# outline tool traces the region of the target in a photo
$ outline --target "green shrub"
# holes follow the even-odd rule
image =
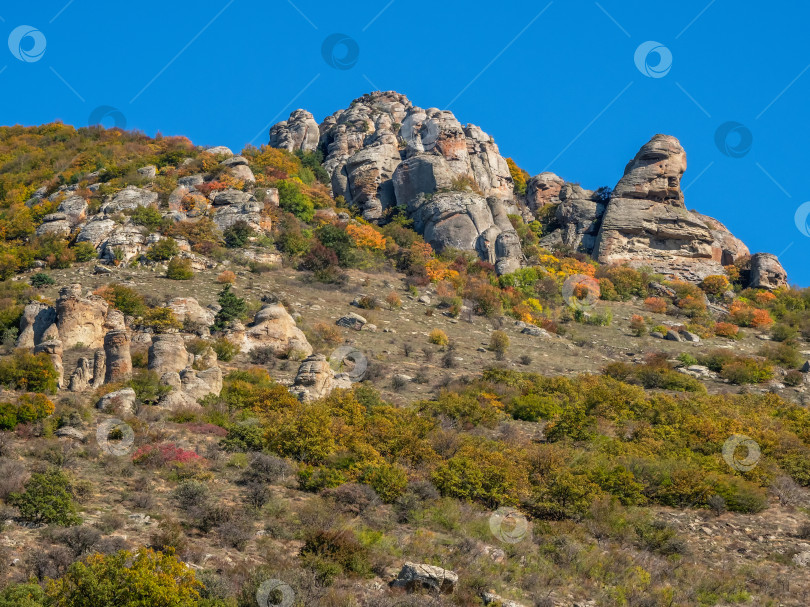
[[[133,223],[146,227],[151,231],[156,231],[161,227],[163,219],[159,210],[153,206],[139,206],[133,211],[131,216]]]
[[[405,471],[401,467],[394,465],[382,464],[368,466],[364,469],[359,478],[360,482],[371,486],[383,502],[388,503],[392,503],[398,498],[404,494],[407,487],[408,481]]]
[[[276,183],[279,193],[279,205],[281,209],[290,213],[302,220],[308,222],[312,220],[314,216],[314,203],[308,196],[303,193],[300,186],[291,180],[281,180]]]
[[[498,330],[492,332],[489,345],[489,349],[495,353],[498,360],[503,360],[506,352],[509,346],[510,341],[508,336],[505,332]]]
[[[43,473],[34,473],[29,480],[25,483],[23,492],[10,494],[8,500],[11,505],[17,507],[23,520],[34,523],[56,524],[63,526],[76,525],[82,521],[76,514],[76,508],[72,500],[70,480],[60,471],[53,469]]]
[[[0,360],[0,385],[13,389],[35,392],[56,393],[58,375],[49,356],[45,353],[33,354],[24,350],[16,350],[12,357]]]
[[[73,248],[76,262],[83,263],[97,258],[97,252],[94,246],[88,242],[78,242]]]
[[[166,277],[173,280],[189,280],[193,278],[194,274],[192,267],[191,259],[178,257],[173,257],[167,267]]]
[[[171,259],[179,253],[179,248],[174,238],[162,238],[162,239],[150,246],[146,253],[146,257],[151,261],[166,261]]]
[[[55,280],[48,274],[43,272],[39,272],[31,276],[30,282],[33,287],[37,288],[41,288],[46,286],[50,286],[55,284]]]
[[[224,230],[223,237],[227,247],[232,248],[241,248],[247,243],[250,237],[254,235],[255,231],[245,220],[240,220]]]
[[[240,349],[238,345],[224,337],[215,340],[211,345],[211,346],[217,355],[218,360],[225,362],[229,362],[239,353]]]
[[[220,310],[216,314],[214,323],[212,327],[215,330],[222,330],[227,327],[230,322],[243,316],[247,310],[247,305],[245,300],[239,297],[231,291],[231,285],[227,283],[218,296],[218,302],[220,306]]]
[[[321,583],[329,585],[340,575],[354,575],[367,576],[371,570],[368,551],[357,539],[351,530],[319,530],[308,534],[299,553],[304,566],[313,570]]]
[[[724,365],[720,373],[720,377],[729,381],[734,384],[751,384],[762,383],[769,380],[773,377],[773,368],[769,363],[760,361],[750,358],[742,358],[742,357]]]
[[[516,419],[527,421],[537,421],[541,419],[551,419],[560,412],[560,407],[553,397],[544,395],[532,394],[528,394],[524,396],[518,396],[513,399],[508,409],[512,416]]]
[[[763,345],[758,354],[771,361],[784,367],[794,369],[800,366],[803,362],[800,353],[796,347],[785,343],[772,343]]]

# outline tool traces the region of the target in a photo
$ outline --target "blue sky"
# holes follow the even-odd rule
[[[534,174],[547,169],[590,188],[616,184],[628,159],[655,133],[675,134],[687,150],[688,168],[683,181],[688,206],[722,221],[753,250],[778,253],[793,283],[810,286],[810,239],[795,226],[795,213],[810,196],[807,166],[810,123],[806,118],[810,88],[810,52],[805,44],[810,5],[777,0],[765,4],[727,0],[706,0],[659,3],[626,0],[478,3],[473,1],[357,0],[350,2],[212,0],[124,3],[61,0],[0,4],[0,37],[20,36],[19,25],[38,29],[45,44],[44,52],[27,63],[17,44],[0,46],[0,124],[38,124],[58,119],[82,127],[99,106],[117,108],[129,127],[149,133],[181,134],[202,145],[226,145],[240,150],[247,142],[266,143],[268,127],[299,106],[311,110],[319,120],[368,91],[394,89],[407,95],[417,106],[450,108],[462,122],[475,122],[494,137],[503,153]],[[344,34],[358,53],[339,64],[348,46],[336,46],[337,68],[324,60],[323,43],[332,34]],[[637,68],[634,54],[648,40],[665,47],[642,58]],[[717,129],[729,122],[738,123],[720,143],[716,144]],[[23,40],[23,51],[37,51],[30,36]],[[669,70],[657,66],[662,56],[672,55]]]

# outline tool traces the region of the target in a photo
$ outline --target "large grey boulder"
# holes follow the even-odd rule
[[[259,347],[271,349],[276,356],[287,355],[294,352],[300,356],[309,356],[313,350],[305,335],[297,326],[295,321],[283,306],[279,304],[267,304],[257,312],[252,323],[239,335],[235,337],[235,341],[240,344],[242,352],[248,352]]]
[[[72,284],[61,289],[55,305],[57,319],[56,324],[59,336],[65,348],[71,348],[79,344],[92,348],[102,348],[105,332],[105,323],[109,307],[108,303],[100,297],[93,295],[82,295],[82,284]]]
[[[288,120],[275,124],[271,129],[269,135],[269,142],[270,146],[293,152],[297,150],[310,151],[317,149],[320,137],[319,126],[310,112],[301,109],[297,109],[291,113]]]
[[[767,253],[756,253],[751,258],[749,288],[758,288],[773,289],[787,285],[787,274],[775,255]]]
[[[391,583],[391,587],[402,588],[409,592],[427,591],[448,594],[452,593],[455,589],[459,579],[458,575],[454,572],[437,566],[406,562],[395,580]]]
[[[326,396],[338,388],[347,389],[351,388],[351,379],[348,374],[343,373],[336,375],[332,369],[325,355],[315,354],[306,358],[299,367],[293,386],[290,388],[290,392],[303,402],[309,402]]]
[[[17,347],[30,349],[42,341],[46,330],[53,326],[56,320],[56,311],[54,307],[40,302],[31,302],[25,306],[20,322],[18,339],[16,343]]]
[[[565,181],[554,173],[548,172],[543,172],[529,179],[527,183],[527,189],[525,197],[526,204],[531,211],[535,212],[544,206],[550,204],[558,204],[560,201],[559,195]]]
[[[43,217],[43,222],[36,230],[36,236],[42,236],[48,234],[62,237],[66,237],[70,235],[72,226],[64,213],[53,213]]]
[[[155,192],[133,186],[127,186],[116,194],[101,207],[101,211],[106,214],[111,214],[127,210],[133,210],[139,207],[152,205],[157,203],[159,195]]]
[[[555,197],[559,201],[555,213],[556,222],[560,227],[541,239],[539,244],[547,248],[561,246],[589,254],[593,253],[594,248],[606,205],[594,191],[587,190],[578,185],[565,183],[560,188]],[[544,173],[537,177],[553,174]]]
[[[145,248],[147,238],[142,227],[132,223],[125,224],[116,226],[110,233],[101,248],[101,258],[111,263],[116,260],[122,263],[126,263],[140,256],[143,252]]]
[[[106,218],[103,215],[99,214],[94,216],[83,225],[76,239],[76,243],[83,242],[87,242],[98,248],[115,228],[118,224],[114,220]]]
[[[126,416],[134,414],[137,400],[135,391],[131,388],[124,388],[104,395],[96,404],[96,408],[106,413],[113,413]]]
[[[185,344],[182,336],[178,334],[159,334],[154,337],[148,351],[148,369],[155,372],[160,376],[168,372],[180,372],[190,365],[193,361],[185,347]]]
[[[76,195],[72,195],[61,202],[58,208],[58,212],[63,213],[71,226],[75,226],[84,221],[87,217],[88,202],[83,197]]]

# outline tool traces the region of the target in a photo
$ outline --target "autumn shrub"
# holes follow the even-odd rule
[[[719,376],[734,384],[752,384],[761,383],[770,380],[773,376],[773,368],[769,363],[746,357],[739,357],[723,365]]]
[[[726,322],[719,322],[714,325],[714,332],[716,336],[721,337],[725,337],[733,339],[737,337],[739,333],[739,327],[734,324]]]
[[[346,575],[365,576],[370,573],[370,567],[368,549],[361,544],[351,530],[318,530],[309,532],[304,539],[304,544],[299,553],[300,558],[303,565],[314,572],[319,582],[325,585],[331,585],[337,577]]]
[[[667,310],[667,304],[666,300],[660,297],[649,297],[644,300],[645,308],[652,313],[665,314]]]
[[[9,430],[14,429],[19,423],[28,423],[44,419],[52,414],[55,409],[54,403],[43,394],[33,393],[28,393],[18,396],[16,404],[5,402],[0,403],[0,429]]]
[[[805,380],[805,374],[795,369],[787,372],[783,380],[786,385],[794,387],[799,386],[803,384]]]
[[[408,481],[406,473],[400,466],[382,463],[384,464],[373,464],[365,467],[359,477],[359,481],[372,487],[376,493],[384,503],[392,503],[404,493],[407,487]]]
[[[495,353],[498,360],[503,360],[506,352],[509,346],[510,341],[508,336],[505,332],[498,330],[492,332],[490,339],[489,349]]]
[[[596,278],[605,278],[609,279],[620,299],[627,300],[634,296],[643,297],[647,295],[647,281],[645,275],[638,271],[627,266],[601,266],[596,273]]]
[[[34,354],[28,351],[21,349],[14,352],[12,356],[0,360],[0,385],[12,389],[35,392],[56,393],[58,375],[49,356],[45,353]]]
[[[166,277],[173,280],[191,280],[194,276],[191,259],[183,257],[175,256],[168,262]]]
[[[396,310],[402,307],[402,301],[400,297],[396,292],[392,291],[386,297],[386,303],[390,310]]]
[[[722,275],[711,275],[704,278],[700,284],[700,288],[708,295],[718,296],[725,292],[730,288],[730,284],[726,276]]]
[[[213,341],[211,346],[217,355],[217,359],[224,362],[230,362],[239,353],[240,349],[238,345],[225,337],[221,337]]]
[[[630,328],[636,336],[640,337],[647,334],[647,327],[646,322],[643,316],[634,314],[630,320]]]
[[[315,207],[313,202],[303,191],[303,184],[299,181],[291,179],[289,180],[280,180],[275,185],[279,193],[279,205],[281,209],[294,215],[304,221],[308,222],[313,219]]]
[[[736,325],[744,327],[763,328],[769,327],[773,322],[772,318],[767,310],[755,308],[751,306],[747,303],[738,299],[733,302],[729,309],[729,320]]]
[[[797,348],[785,343],[772,343],[765,344],[760,348],[759,355],[777,364],[787,368],[791,368],[795,369],[801,365],[803,361]]]
[[[99,288],[94,293],[102,298],[124,314],[128,316],[138,317],[144,314],[146,310],[146,305],[143,296],[135,289],[116,283],[112,283]]]
[[[149,468],[159,468],[176,463],[182,464],[192,462],[197,462],[202,459],[196,452],[180,448],[173,443],[162,443],[158,444],[148,444],[138,448],[132,455],[132,461],[136,464]]]
[[[430,343],[437,345],[444,346],[449,345],[449,339],[445,332],[440,329],[436,328],[430,331],[429,338]]]
[[[230,270],[226,270],[222,272],[217,276],[217,282],[221,284],[233,284],[236,280],[236,276],[234,272]]]

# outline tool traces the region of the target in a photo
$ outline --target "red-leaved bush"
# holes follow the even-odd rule
[[[137,449],[132,457],[134,463],[143,465],[149,467],[161,467],[170,464],[183,464],[191,462],[197,462],[202,460],[198,454],[193,451],[189,451],[178,447],[173,443],[163,443],[156,445],[145,445]]]

